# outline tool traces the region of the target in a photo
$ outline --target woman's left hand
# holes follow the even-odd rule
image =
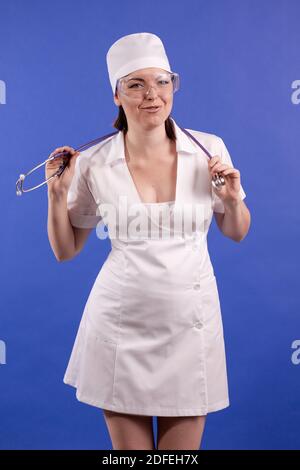
[[[240,188],[240,171],[226,164],[221,163],[221,159],[218,155],[214,155],[208,162],[208,169],[212,178],[217,172],[221,174],[225,180],[225,185],[221,185],[220,189],[216,189],[213,185],[213,190],[215,193],[223,202],[234,203],[240,200],[240,194],[239,196]]]

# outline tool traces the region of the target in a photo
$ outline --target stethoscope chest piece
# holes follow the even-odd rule
[[[222,174],[218,173],[217,174],[213,176],[212,181],[212,185],[215,189],[220,190],[223,185],[225,185],[225,180]]]

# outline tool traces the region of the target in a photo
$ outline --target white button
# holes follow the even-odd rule
[[[194,284],[194,288],[195,290],[199,290],[200,289],[200,285],[201,284],[198,283]]]
[[[200,329],[204,326],[203,325],[199,320],[199,322],[195,323],[195,325],[194,326],[198,329]]]

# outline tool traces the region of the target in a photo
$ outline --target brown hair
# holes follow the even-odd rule
[[[124,131],[124,134],[126,134],[128,130],[127,118],[126,117],[123,107],[120,105],[119,107],[118,116],[114,122],[113,123],[113,127],[114,127],[119,130]],[[173,122],[170,117],[172,116],[170,114],[167,119],[165,121],[165,125],[166,133],[169,139],[176,141],[176,135],[174,126]]]

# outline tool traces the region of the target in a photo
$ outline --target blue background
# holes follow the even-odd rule
[[[239,169],[252,219],[250,231],[240,244],[222,236],[213,220],[208,239],[209,249],[218,282],[223,316],[231,406],[225,410],[209,414],[202,442],[202,449],[295,449],[300,447],[299,366],[292,363],[292,342],[300,337],[299,264],[299,136],[300,106],[292,103],[292,81],[300,79],[299,28],[300,2],[296,0],[200,0],[138,2],[134,1],[0,0],[0,79],[6,82],[6,104],[0,106],[1,195],[2,204],[1,243],[1,299],[0,340],[5,341],[7,350],[6,364],[0,366],[0,449],[110,449],[111,443],[101,410],[76,401],[74,388],[64,384],[63,377],[86,300],[95,278],[110,249],[109,240],[100,241],[93,230],[81,255],[69,261],[58,264],[51,249],[47,234],[47,192],[45,186],[20,198],[15,195],[15,183],[19,175],[45,159],[54,148],[64,145],[77,146],[115,130],[111,125],[117,114],[107,73],[105,57],[109,46],[123,35],[145,31],[157,34],[163,40],[172,68],[181,76],[181,88],[174,97],[172,115],[182,127],[213,133],[222,137],[229,150],[235,167]]]

